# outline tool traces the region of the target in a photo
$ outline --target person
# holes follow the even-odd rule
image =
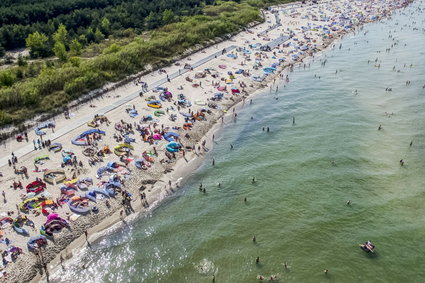
[[[233,145],[231,143],[230,145],[230,149],[232,150],[233,149]]]
[[[380,126],[379,124],[378,130],[381,130],[382,128],[381,124]]]
[[[295,117],[293,115],[293,125],[295,125]]]
[[[252,240],[255,244],[256,240],[255,234],[252,239]]]
[[[364,243],[363,248],[367,250],[367,252],[373,252],[373,251],[375,247],[371,242],[371,241],[368,240],[368,241]]]
[[[328,269],[325,269],[324,272],[326,276],[328,273]]]
[[[258,264],[260,262],[260,258],[258,256],[256,259],[256,263]]]
[[[254,176],[252,179],[252,183],[253,185],[256,181]]]
[[[349,200],[345,203],[348,205],[352,204],[351,203],[351,201]]]

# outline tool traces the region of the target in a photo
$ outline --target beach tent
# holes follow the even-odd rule
[[[95,133],[104,135],[106,134],[105,132],[98,129],[91,129],[84,132],[73,139],[71,141],[72,144],[82,146],[88,145],[86,138],[85,140],[86,136],[87,136]]]
[[[179,136],[180,135],[174,132],[168,132],[164,134],[164,139],[168,141],[169,142],[175,141],[175,138],[178,138]]]
[[[55,123],[50,121],[51,122],[46,122],[41,124],[36,127],[35,131],[36,135],[41,136],[46,134],[46,132],[42,131],[42,129],[49,128],[55,128],[56,124]]]

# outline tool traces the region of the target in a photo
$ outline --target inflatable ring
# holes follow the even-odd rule
[[[124,143],[125,144],[120,144],[114,147],[114,152],[117,156],[121,156],[125,155],[129,152],[135,148],[132,145]]]
[[[154,115],[158,117],[163,115],[166,113],[162,110],[158,110],[154,112]]]
[[[58,152],[62,150],[62,144],[58,143],[54,143],[49,146],[49,151]]]
[[[55,183],[54,182],[58,183],[62,182],[66,179],[65,172],[63,169],[53,169],[49,170],[46,170],[44,173],[44,177],[43,177],[45,181],[51,184]]]
[[[84,149],[82,153],[83,153],[83,155],[87,156],[91,157],[89,156],[94,156],[95,154],[95,150],[92,148],[88,148]]]

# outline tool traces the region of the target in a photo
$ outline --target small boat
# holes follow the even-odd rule
[[[368,241],[363,244],[361,244],[359,245],[361,249],[368,253],[374,253],[375,246],[369,241]]]

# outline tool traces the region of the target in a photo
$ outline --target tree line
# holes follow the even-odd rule
[[[76,39],[83,46],[107,37],[111,34],[120,35],[124,30],[132,29],[138,33],[163,26],[176,20],[180,16],[189,16],[201,13],[203,6],[213,4],[215,0],[158,0],[154,1],[148,0],[12,0],[1,0],[0,5],[0,49],[10,50],[26,46],[28,35],[38,33],[35,37],[44,41],[47,36],[47,46],[41,53],[30,54],[34,56],[49,56],[53,54],[54,43],[52,37],[60,25],[65,25],[70,39]],[[105,25],[106,21],[110,25]]]

